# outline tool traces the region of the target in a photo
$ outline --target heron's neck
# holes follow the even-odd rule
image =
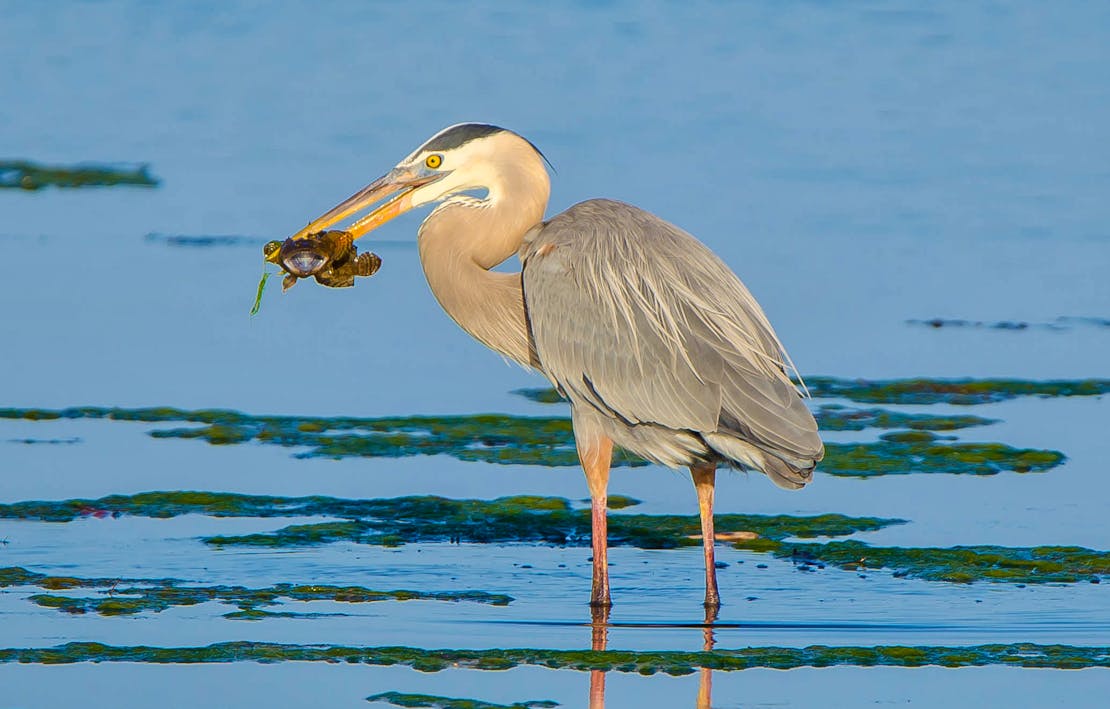
[[[524,233],[542,220],[547,198],[546,179],[540,195],[534,189],[525,195],[513,195],[511,190],[491,190],[487,200],[448,203],[437,209],[425,222],[421,229],[418,243],[423,268],[431,290],[442,307],[465,331],[490,348],[524,366],[535,366],[526,317],[520,273],[492,272],[488,270],[506,260],[519,249]]]

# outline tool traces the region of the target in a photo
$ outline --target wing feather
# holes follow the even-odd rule
[[[522,252],[524,294],[537,355],[546,374],[575,404],[585,404],[628,425],[653,424],[677,430],[738,436],[766,451],[807,467],[820,458],[823,451],[814,420],[787,374],[794,368],[758,303],[731,270],[707,248],[684,231],[634,206],[608,200],[592,200],[576,205],[532,233]]]

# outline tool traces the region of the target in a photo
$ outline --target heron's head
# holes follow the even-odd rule
[[[527,140],[509,130],[486,124],[465,123],[452,126],[437,133],[387,173],[316,219],[292,238],[297,239],[326,229],[381,202],[377,207],[351,224],[346,230],[357,238],[413,208],[445,200],[461,193],[486,191],[488,200],[496,200],[505,186],[511,184],[534,184],[536,196],[547,203],[548,181],[542,154]]]

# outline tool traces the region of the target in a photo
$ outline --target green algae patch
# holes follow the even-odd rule
[[[815,411],[815,417],[821,430],[828,431],[857,431],[874,428],[881,429],[903,429],[933,431],[948,431],[997,423],[999,419],[994,419],[973,415],[944,415],[913,413],[876,408],[857,409],[836,404],[824,404]]]
[[[198,514],[215,517],[271,518],[276,517],[335,517],[347,520],[367,518],[406,521],[422,524],[448,524],[450,520],[481,521],[490,514],[509,519],[526,519],[535,514],[559,515],[570,514],[574,508],[570,501],[564,498],[521,495],[504,497],[493,500],[455,500],[434,496],[418,496],[356,500],[323,496],[285,497],[197,491],[156,491],[129,495],[112,495],[95,499],[75,499],[60,501],[34,501],[0,504],[0,518],[63,522],[90,516],[101,517],[134,516],[164,519],[189,514]],[[617,497],[618,503],[627,507],[636,503],[632,498]],[[337,525],[336,530],[341,534],[344,528]]]
[[[625,509],[640,504],[641,501],[624,495],[611,495],[607,497],[607,508],[611,510],[616,510]],[[583,500],[584,503],[589,503],[589,500]]]
[[[1099,580],[1110,573],[1110,552],[1094,550],[1080,547],[1046,546],[1029,548],[990,546],[960,546],[947,548],[879,547],[852,540],[821,543],[800,543],[761,539],[749,541],[738,541],[733,545],[738,548],[772,554],[776,557],[793,561],[796,565],[811,570],[815,566],[821,568],[827,564],[854,571],[887,569],[893,572],[893,576],[954,583],[969,583],[981,581],[1030,584],[1049,583],[1065,584]]]
[[[358,418],[339,417],[256,416],[229,410],[183,410],[166,407],[128,409],[96,407],[76,407],[58,410],[0,408],[0,418],[42,421],[83,418],[167,424],[176,422],[199,425],[155,429],[149,435],[161,439],[196,439],[215,445],[266,444],[296,449],[295,457],[340,459],[353,457],[396,458],[423,455],[447,455],[464,461],[557,467],[579,465],[569,418],[487,414],[467,416]],[[921,414],[826,405],[816,413],[824,430],[904,429],[915,436],[896,431],[871,442],[855,444],[830,443],[819,470],[830,475],[865,477],[891,474],[932,473],[991,475],[1004,471],[1041,472],[1060,465],[1066,458],[1058,451],[1016,448],[999,443],[950,443],[926,434],[994,423],[993,419],[971,416]],[[626,453],[615,456],[614,466],[639,466],[647,463]]]
[[[0,160],[0,188],[17,189],[32,191],[47,187],[70,188],[125,186],[156,187],[160,181],[149,174],[149,168],[145,165],[130,167],[84,164],[72,166],[47,166],[27,161],[15,160]]]
[[[307,546],[342,541],[378,544],[397,544],[413,542],[540,543],[559,545],[588,545],[591,531],[590,511],[559,497],[511,496],[491,500],[461,499],[426,496],[356,500],[320,496],[300,497],[257,496],[228,493],[182,491],[178,492],[155,492],[53,502],[37,501],[0,504],[0,518],[66,522],[83,516],[112,517],[123,515],[166,518],[189,514],[202,514],[216,517],[333,517],[332,521],[292,525],[272,532],[234,536],[214,536],[203,539],[211,545],[264,546]],[[905,520],[827,514],[814,516],[719,514],[715,518],[718,531],[750,531],[766,539],[835,537],[884,528]],[[670,548],[699,544],[700,523],[697,516],[632,514],[622,513],[609,516],[609,544],[649,548]],[[636,502],[630,498],[614,497],[618,505],[627,508]]]
[[[113,646],[92,642],[75,642],[48,648],[0,648],[0,663],[65,664],[88,662],[133,662],[153,664],[177,664],[255,662],[319,662],[411,667],[420,671],[434,672],[449,668],[505,670],[522,665],[581,671],[601,670],[626,673],[688,675],[702,668],[723,671],[735,671],[757,668],[790,669],[804,667],[855,666],[883,666],[916,667],[931,665],[954,667],[997,665],[1036,668],[1078,669],[1092,667],[1110,667],[1110,646],[1045,645],[1030,643],[996,644],[954,647],[946,646],[856,646],[760,647],[704,652],[663,651],[592,651],[529,649],[466,650],[281,644],[240,641],[194,647]]]
[[[411,707],[437,709],[550,709],[560,704],[550,700],[535,700],[515,703],[507,705],[493,703],[472,699],[464,699],[421,694],[404,693],[391,691],[373,695],[366,698],[367,702],[379,702],[401,707]]]
[[[0,569],[0,587],[41,585],[37,582],[48,577],[45,575],[32,572],[20,567],[4,567]]]
[[[341,417],[257,416],[229,410],[184,410],[167,407],[129,409],[105,407],[74,407],[58,410],[0,408],[0,418],[42,421],[79,418],[158,423],[173,422],[199,424],[195,426],[157,429],[150,433],[152,437],[203,440],[217,446],[253,442],[299,449],[296,457],[339,459],[353,457],[399,458],[420,455],[448,455],[465,461],[550,466],[576,466],[578,460],[569,418],[516,416],[499,414],[365,418]],[[645,461],[628,456],[615,456],[615,466],[647,465]]]
[[[251,609],[235,611],[223,614],[224,618],[232,620],[244,620],[253,621],[276,618],[287,619],[308,619],[330,617],[344,617],[348,615],[344,613],[313,613],[278,611],[269,611],[251,608]]]
[[[203,492],[153,492],[130,496],[111,496],[94,500],[0,504],[0,517],[64,522],[83,515],[109,516],[130,515],[163,518],[187,514],[203,514],[219,517],[334,517],[331,521],[291,525],[267,533],[209,536],[202,540],[211,546],[300,547],[342,542],[392,546],[417,542],[522,543],[588,547],[591,528],[590,512],[562,498],[517,496],[488,500],[456,500],[432,496],[355,500],[318,496],[294,498]],[[1110,553],[1078,547],[1017,548],[988,546],[941,548],[874,547],[858,541],[802,542],[793,540],[846,536],[899,524],[902,520],[828,514],[813,516],[722,514],[715,516],[718,532],[754,532],[758,538],[737,542],[736,547],[772,555],[806,566],[827,564],[850,570],[889,569],[896,575],[948,582],[1070,583],[1095,580],[1110,573]],[[332,600],[356,602],[406,599],[405,591],[380,592],[348,587],[279,585],[264,590],[235,587],[185,587],[174,581],[141,584],[112,579],[80,579],[46,576],[18,568],[0,569],[0,586],[31,585],[50,590],[112,586],[111,597],[76,598],[44,594],[34,602],[72,612],[129,613],[214,600],[248,610],[283,600]],[[699,545],[700,522],[696,516],[619,513],[609,517],[609,545],[651,549],[669,549]],[[502,604],[512,599],[482,592],[472,597],[465,593],[421,594],[420,598]]]
[[[138,614],[144,612],[161,612],[170,608],[196,605],[207,602],[217,602],[237,606],[240,610],[224,615],[233,619],[260,619],[266,617],[303,617],[307,614],[264,611],[259,607],[274,605],[284,600],[303,601],[330,601],[348,603],[366,603],[384,601],[434,600],[455,602],[468,601],[501,606],[507,605],[513,600],[511,596],[475,591],[449,592],[427,592],[406,590],[376,591],[359,587],[343,587],[322,585],[292,587],[279,585],[271,588],[255,589],[232,586],[197,587],[193,586],[114,586],[107,596],[79,597],[36,594],[27,599],[38,605],[73,614],[95,613],[106,616]]]
[[[244,546],[276,548],[312,546],[340,542],[393,546],[416,542],[522,543],[588,547],[591,528],[590,512],[562,498],[518,496],[487,500],[455,500],[432,496],[353,500],[317,496],[292,498],[194,492],[157,492],[88,500],[0,504],[0,517],[64,521],[83,515],[112,516],[125,514],[161,518],[187,514],[235,517],[331,516],[340,519],[290,526],[257,534],[209,536],[202,540],[215,547]],[[904,520],[826,514],[813,516],[722,514],[715,517],[718,532],[753,532],[758,538],[736,542],[738,548],[773,555],[809,569],[829,565],[849,570],[888,569],[896,576],[948,582],[1070,583],[1099,580],[1110,573],[1110,553],[1079,547],[1046,546],[1027,548],[988,546],[941,548],[876,547],[857,541],[804,542],[799,539],[832,538],[886,528]],[[213,601],[237,606],[241,610],[258,609],[278,602],[322,600],[361,602],[414,599],[471,601],[502,605],[512,599],[484,592],[420,593],[405,591],[374,591],[355,587],[279,585],[261,590],[222,586],[192,587],[173,580],[145,581],[51,577],[16,567],[0,569],[0,586],[34,586],[53,591],[81,588],[111,589],[90,599],[43,593],[32,601],[65,611],[122,614]],[[651,549],[669,549],[699,545],[700,522],[696,516],[618,513],[609,517],[609,545]]]
[[[329,601],[345,603],[367,603],[385,601],[431,600],[457,602],[465,601],[500,606],[508,605],[514,600],[511,596],[480,591],[460,591],[434,592],[403,590],[380,591],[354,586],[280,584],[265,588],[250,588],[239,586],[193,586],[174,579],[113,579],[58,577],[32,572],[18,567],[0,568],[0,587],[33,586],[49,590],[98,589],[98,595],[85,597],[51,594],[33,594],[27,599],[40,606],[72,614],[95,613],[106,616],[132,615],[144,612],[159,612],[172,608],[214,602],[235,606],[240,610],[224,615],[233,619],[260,619],[266,617],[303,617],[315,615],[267,611],[263,609],[287,601]]]
[[[417,542],[490,543],[535,543],[562,546],[589,546],[591,536],[591,518],[589,509],[573,509],[563,498],[540,498],[559,502],[561,506],[541,505],[531,498],[523,507],[516,502],[520,498],[503,498],[496,500],[450,500],[434,497],[395,498],[396,514],[386,517],[384,507],[380,507],[377,517],[343,521],[293,525],[270,532],[243,535],[206,537],[203,541],[214,546],[295,547],[340,542],[382,544],[386,538],[392,545]],[[768,539],[834,537],[875,530],[903,521],[894,519],[856,518],[832,514],[806,517],[736,514],[720,514],[715,517],[717,530],[750,531]],[[609,546],[627,546],[646,549],[668,549],[699,545],[700,522],[697,516],[618,514],[609,517]]]
[[[937,379],[919,378],[888,380],[849,379],[830,377],[812,377],[805,380],[813,398],[843,398],[862,403],[877,404],[907,404],[926,405],[942,403],[957,405],[975,405],[1000,402],[1020,397],[1037,397],[1044,398],[1086,396],[1099,396],[1110,392],[1110,379],[1057,380],[983,379]]]
[[[866,477],[895,474],[930,473],[993,475],[1007,471],[1022,473],[1047,471],[1064,463],[1067,456],[1057,451],[1038,449],[1022,449],[999,443],[948,442],[928,431],[918,430],[883,434],[879,441],[863,443],[826,443],[826,458],[819,465],[818,470],[830,475],[846,477]]]

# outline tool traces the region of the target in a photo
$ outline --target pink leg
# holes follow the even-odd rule
[[[691,471],[698,497],[704,553],[706,586],[704,605],[708,607],[719,607],[720,601],[716,576],[715,556],[714,554],[715,538],[713,515],[715,476],[716,465],[712,463],[691,466]]]
[[[592,587],[590,605],[595,606],[610,606],[611,602],[608,573],[607,554],[607,488],[612,457],[612,441],[608,438],[600,435],[592,440],[581,440],[576,437],[579,457],[586,476],[592,502],[592,538],[593,560]]]

